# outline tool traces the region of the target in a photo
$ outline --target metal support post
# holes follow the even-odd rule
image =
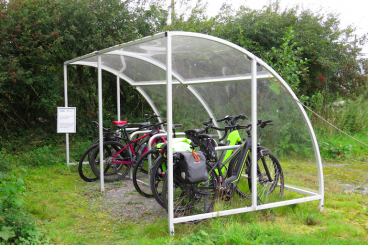
[[[121,119],[120,104],[120,79],[117,75],[117,120],[120,121]]]
[[[167,148],[168,170],[168,217],[169,231],[170,235],[174,235],[174,225],[173,220],[174,216],[173,209],[173,163],[172,134],[172,126],[173,122],[172,115],[172,49],[171,51],[172,45],[172,41],[170,32],[167,32],[166,62],[167,69],[166,72],[166,92],[167,114]]]
[[[65,102],[64,106],[67,107],[68,107],[68,101],[67,84],[67,65],[64,65],[64,96]],[[67,165],[69,168],[70,163],[69,148],[69,133],[66,133],[66,157]]]
[[[255,58],[253,58],[252,61],[252,73],[251,96],[251,114],[252,130],[251,135],[252,133],[252,138],[251,145],[252,143],[251,166],[251,174],[252,188],[251,192],[252,204],[252,209],[256,211],[257,205],[257,201],[258,197],[257,192],[257,62]]]
[[[98,55],[98,98],[99,118],[99,143],[100,163],[100,173],[101,189],[101,193],[105,193],[104,184],[104,176],[103,155],[104,157],[103,150],[103,124],[102,105],[102,76],[101,59],[101,55]]]

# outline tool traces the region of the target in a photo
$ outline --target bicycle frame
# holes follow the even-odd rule
[[[252,137],[248,136],[240,147],[237,149],[222,163],[219,161],[216,163],[211,171],[214,169],[218,169],[219,173],[220,178],[225,179],[225,181],[221,183],[223,187],[227,187],[231,185],[235,187],[238,183],[244,168],[246,165],[248,159],[250,163],[251,141]],[[261,156],[262,163],[269,181],[273,181],[271,176],[267,165],[263,157],[261,147],[257,147],[257,153],[260,152]],[[226,178],[223,177],[223,173],[219,169],[229,163],[229,169]],[[257,163],[257,174],[260,174],[260,170]],[[235,160],[232,162],[230,161]],[[231,174],[231,176],[228,175]]]
[[[217,169],[218,172],[223,186],[227,186],[230,184],[236,185],[240,177],[240,175],[244,167],[246,160],[246,159],[249,155],[251,144],[251,137],[248,137],[240,146],[238,149],[234,150],[230,156],[223,162],[217,161],[216,163],[210,171]],[[222,171],[220,171],[224,165],[229,164],[229,167],[227,175],[229,175],[229,170],[231,174],[234,171],[230,171],[233,167],[234,162],[231,163],[232,160],[235,160],[237,163],[242,163],[240,164],[236,164],[234,169],[236,174],[232,174],[232,175],[225,178],[224,177]],[[225,180],[223,183],[224,178]],[[238,157],[237,161],[236,160]]]
[[[148,133],[134,140],[130,140],[130,139],[131,138],[127,137],[129,143],[122,149],[115,153],[112,157],[112,163],[127,164],[133,164],[134,161],[118,161],[114,160],[120,153],[129,147],[130,150],[132,154],[132,156],[136,156],[136,153],[132,144],[132,143],[136,143],[138,141],[142,140],[142,139],[150,136],[150,133]],[[157,138],[152,141],[151,146],[159,139]],[[164,142],[166,142],[166,140],[162,137],[159,138]],[[143,155],[147,150],[148,152],[148,150],[147,146],[144,150]],[[148,139],[144,142],[147,143],[148,143],[149,139]],[[125,130],[125,134],[127,134]]]

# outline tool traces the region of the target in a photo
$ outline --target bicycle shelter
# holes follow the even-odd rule
[[[174,234],[174,223],[178,223],[214,217],[260,210],[318,200],[320,211],[324,207],[324,185],[322,165],[318,144],[310,121],[298,99],[286,82],[269,66],[259,58],[245,49],[223,39],[198,33],[172,31],[158,34],[108,48],[64,62],[65,107],[68,107],[67,80],[67,65],[82,65],[96,67],[98,71],[99,139],[103,143],[102,120],[102,69],[117,76],[118,112],[118,120],[120,120],[120,105],[119,88],[121,79],[135,87],[147,101],[156,114],[167,120],[167,130],[169,187],[168,219],[170,233]],[[198,215],[175,218],[173,213],[172,124],[177,123],[183,124],[183,130],[194,128],[203,128],[201,123],[213,117],[215,125],[221,127],[223,123],[216,123],[216,119],[222,118],[226,115],[233,116],[243,114],[248,116],[252,125],[257,125],[257,120],[274,119],[274,126],[257,131],[257,127],[252,127],[252,148],[256,149],[258,141],[276,155],[280,162],[284,172],[285,190],[283,199],[261,204],[257,203],[257,191],[252,192],[249,205],[241,202],[225,206],[218,205],[213,212]],[[67,151],[67,164],[69,164],[69,137],[66,133]],[[257,154],[252,154],[252,166],[257,165]],[[101,173],[101,191],[104,191],[103,173]],[[257,168],[253,166],[251,176],[256,176]],[[257,179],[252,177],[252,186],[256,186]],[[102,143],[99,150],[102,152]]]

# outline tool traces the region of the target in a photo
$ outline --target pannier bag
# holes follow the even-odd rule
[[[186,183],[193,184],[197,184],[205,181],[209,179],[206,164],[206,159],[204,155],[201,151],[196,151],[198,152],[180,152],[181,155],[179,163],[180,165],[181,176],[184,180]]]

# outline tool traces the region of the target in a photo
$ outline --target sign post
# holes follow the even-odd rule
[[[58,107],[57,110],[57,133],[76,133],[76,107]]]
[[[69,161],[69,133],[76,133],[76,107],[58,107],[57,110],[57,133],[65,133],[66,135],[66,142],[67,164],[68,168],[70,164]]]

